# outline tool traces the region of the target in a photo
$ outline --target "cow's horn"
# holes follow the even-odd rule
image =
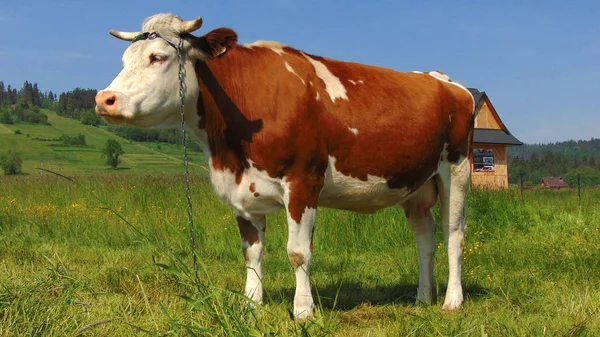
[[[202,17],[197,17],[196,19],[182,22],[181,29],[181,33],[184,34],[190,33],[200,28],[201,27],[203,22]]]
[[[113,36],[118,38],[122,40],[129,41],[133,41],[137,36],[141,34],[141,32],[124,32],[112,30],[110,30],[109,33]]]

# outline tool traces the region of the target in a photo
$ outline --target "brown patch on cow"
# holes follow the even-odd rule
[[[303,254],[298,252],[293,252],[288,254],[289,259],[294,269],[298,269],[299,268],[304,264],[305,260],[304,261],[305,258]]]
[[[249,221],[241,217],[236,217],[242,241],[246,241],[250,245],[252,245],[260,242],[258,234],[258,229]]]
[[[252,195],[254,195],[254,197],[258,198],[260,195],[260,193],[256,192]]]
[[[248,144],[252,142],[252,137],[262,129],[262,120],[249,120],[240,110],[237,105],[226,92],[205,62],[197,61],[195,67],[201,89],[202,98],[197,101],[203,105],[198,109],[200,117],[205,120],[204,125],[207,133],[213,168],[220,170],[229,169],[236,175],[236,183],[240,183],[243,172],[248,166],[247,158]]]
[[[256,191],[256,187],[255,183],[251,183],[249,187],[250,192],[254,193]]]

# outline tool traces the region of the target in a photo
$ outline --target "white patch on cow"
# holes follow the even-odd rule
[[[286,69],[297,77],[302,81],[303,85],[307,86],[306,85],[306,82],[301,78],[289,64],[286,60],[285,65]]]
[[[313,59],[307,55],[303,54],[306,59],[312,64],[315,70],[316,74],[325,84],[326,90],[330,97],[333,102],[337,99],[341,99],[348,100],[346,89],[338,77],[331,73],[327,67],[321,62]]]
[[[320,95],[317,91],[316,98],[317,99],[315,100],[320,101]]]
[[[358,130],[356,128],[352,128],[348,127],[348,128],[354,135],[358,135]]]
[[[432,71],[428,73],[428,74],[433,77],[446,82],[450,82],[450,77],[444,73],[443,73],[436,71]]]
[[[399,204],[405,201],[410,194],[410,190],[407,188],[393,189],[389,188],[386,179],[378,176],[368,175],[366,181],[345,175],[338,171],[335,166],[336,161],[335,157],[330,156],[327,169],[325,175],[325,180],[324,187],[320,195],[319,204],[326,207],[342,209],[364,213],[371,213],[383,208]]]
[[[348,80],[351,84],[356,85],[356,82],[352,80]]]
[[[275,41],[269,41],[259,40],[249,44],[244,44],[241,46],[252,49],[254,47],[260,47],[269,49],[275,52],[280,55],[284,54],[286,52],[282,49],[286,47],[285,45]]]
[[[255,168],[251,163],[250,168],[245,170],[239,184],[236,182],[236,178],[234,173],[228,169],[222,170],[215,169],[212,163],[212,158],[209,158],[210,176],[214,189],[218,196],[231,205],[236,213],[245,218],[252,218],[252,215],[264,215],[277,210],[283,207],[282,197],[283,193],[281,185],[282,180],[277,178],[271,178],[265,171],[261,171]],[[250,185],[254,183],[254,192],[250,191]],[[259,197],[255,197],[255,193],[259,193]]]
[[[411,71],[411,73],[419,74],[423,74],[423,72],[419,71]]]
[[[364,84],[363,80],[358,80],[357,83]]]
[[[313,84],[313,82],[311,81],[309,81],[310,86],[314,85]]]

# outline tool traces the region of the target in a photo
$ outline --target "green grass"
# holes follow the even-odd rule
[[[121,158],[120,170],[127,173],[142,174],[157,172],[177,173],[182,170],[182,154],[181,146],[163,143],[130,142],[109,132],[106,126],[96,127],[84,125],[76,120],[59,116],[48,110],[42,110],[48,115],[50,125],[46,125],[23,123],[11,125],[0,124],[0,152],[10,149],[17,151],[23,159],[23,173],[40,175],[39,168],[43,160],[43,168],[69,175],[78,175],[99,172],[113,171],[105,165],[100,152],[108,139],[117,139],[122,145],[125,153]],[[63,146],[60,141],[47,141],[59,138],[62,134],[75,135],[80,133],[85,135],[87,146],[83,147],[73,146]],[[197,167],[201,166],[205,167],[205,161],[202,154],[194,152],[190,154],[191,166]],[[19,129],[22,134],[18,135],[13,132]]]
[[[437,301],[431,306],[414,305],[418,274],[415,243],[401,208],[391,208],[369,215],[321,209],[318,216],[311,279],[318,307],[314,322],[296,323],[289,318],[294,288],[293,272],[286,255],[286,226],[283,212],[268,217],[264,270],[265,304],[256,310],[247,310],[243,298],[245,271],[237,225],[229,208],[215,197],[204,175],[193,175],[193,200],[201,268],[199,282],[193,281],[184,187],[182,174],[139,175],[101,174],[77,178],[75,183],[54,176],[0,177],[0,336],[75,336],[80,328],[82,336],[246,336],[484,336],[595,336],[600,330],[600,190],[584,190],[581,208],[575,191],[526,191],[523,199],[514,191],[472,191],[469,197],[468,230],[462,277],[467,301],[455,312],[441,311],[448,271],[440,229],[435,260]],[[129,224],[105,208],[118,212]]]

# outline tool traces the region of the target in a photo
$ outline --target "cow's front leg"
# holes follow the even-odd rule
[[[322,180],[316,179],[315,180],[307,179],[296,185],[292,184],[286,188],[286,205],[288,226],[289,234],[287,246],[287,251],[290,262],[295,271],[296,287],[294,302],[294,318],[302,320],[308,318],[313,315],[314,305],[309,278],[309,270],[312,254],[312,239],[316,216],[316,212],[319,194],[322,187]],[[307,185],[312,186],[307,189]]]
[[[237,220],[241,237],[243,254],[246,262],[247,276],[245,290],[245,295],[253,301],[259,304],[262,302],[263,291],[262,282],[262,261],[264,245],[264,235],[266,227],[266,220],[264,216],[254,218],[250,221],[238,215]]]

